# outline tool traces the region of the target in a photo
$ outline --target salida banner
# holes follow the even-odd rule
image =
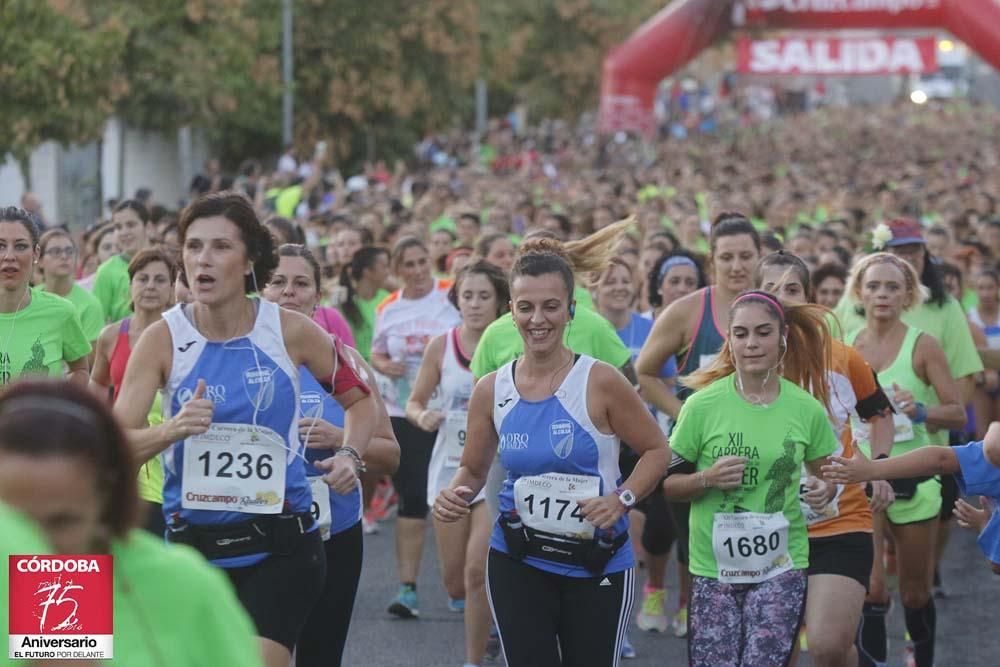
[[[737,70],[744,74],[777,75],[825,75],[829,76],[928,73],[937,71],[936,44],[934,37],[920,38],[832,38],[790,37],[770,40],[755,40],[740,38],[737,42]]]

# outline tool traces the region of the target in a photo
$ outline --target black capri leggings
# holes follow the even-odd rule
[[[487,589],[506,662],[510,667],[556,667],[560,666],[613,667],[617,665],[622,641],[629,623],[634,592],[634,573],[632,568],[604,576],[578,578],[564,576],[536,568],[491,548],[488,556],[487,571]]]
[[[400,446],[400,458],[398,470],[392,477],[395,490],[398,494],[398,517],[424,519],[428,513],[427,498],[428,470],[437,432],[428,433],[412,424],[404,417],[392,417],[391,422],[395,436]]]
[[[352,527],[329,538],[324,545],[327,564],[327,577],[321,596],[310,614],[302,631],[296,648],[295,667],[340,667],[362,569],[363,551],[363,536],[361,522]]]

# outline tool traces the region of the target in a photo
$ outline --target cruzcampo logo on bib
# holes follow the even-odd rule
[[[558,420],[550,424],[550,443],[554,452],[559,458],[564,459],[568,458],[572,450],[574,438],[573,433],[573,423],[568,420]]]

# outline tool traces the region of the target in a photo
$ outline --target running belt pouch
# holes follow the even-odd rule
[[[889,481],[897,500],[909,500],[913,498],[916,493],[917,486],[921,483],[931,478],[927,476],[903,478]]]
[[[587,553],[590,548],[591,540],[583,541],[525,527],[525,531],[527,535],[526,548],[526,555],[571,566],[586,566]]]
[[[501,515],[499,519],[500,524],[509,556],[517,560],[522,560],[526,554],[528,539],[523,526],[518,528],[511,526],[507,517]]]
[[[271,552],[277,555],[287,556],[293,553],[300,542],[301,538],[313,524],[314,520],[310,513],[304,514],[282,514],[274,517],[271,533],[272,537]]]
[[[585,555],[584,565],[594,576],[602,574],[613,556],[624,544],[628,538],[628,533],[624,532],[609,543],[602,544],[596,538],[592,541]]]
[[[257,526],[255,520],[236,524],[220,525],[195,525],[187,523],[175,523],[168,527],[167,536],[168,542],[185,544],[196,549],[208,560],[237,557],[269,551],[270,543],[269,535]]]

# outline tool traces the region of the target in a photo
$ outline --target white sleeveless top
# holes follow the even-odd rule
[[[469,400],[474,386],[474,378],[469,368],[462,363],[459,355],[460,343],[458,339],[459,328],[455,327],[444,334],[445,344],[441,366],[441,379],[436,391],[439,408],[445,415],[445,419],[439,427],[428,470],[428,504],[432,506],[439,492],[448,486],[459,466],[465,442]],[[478,502],[485,497],[481,491],[473,501]]]

